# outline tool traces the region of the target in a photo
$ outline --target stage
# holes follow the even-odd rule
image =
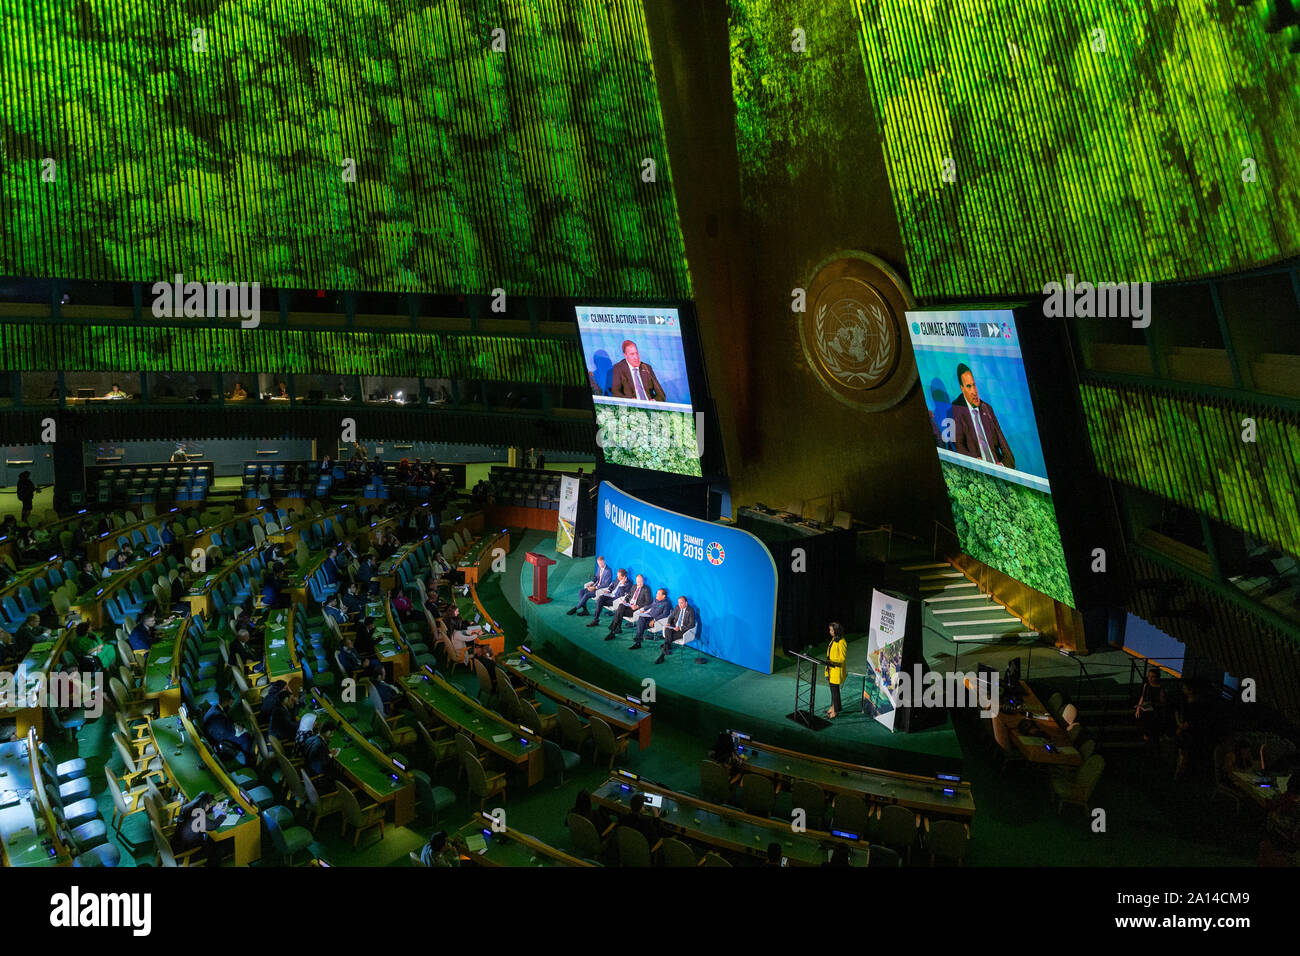
[[[525,621],[529,632],[521,641],[544,658],[615,693],[642,696],[644,679],[653,678],[656,700],[649,705],[655,718],[664,715],[677,727],[697,729],[702,743],[708,743],[719,730],[734,729],[751,734],[755,739],[805,752],[876,767],[926,775],[938,772],[961,772],[962,754],[951,721],[916,733],[894,733],[860,711],[860,679],[851,678],[844,691],[845,713],[817,732],[786,718],[794,708],[796,662],[777,654],[770,676],[705,655],[703,664],[694,663],[700,655],[690,646],[680,647],[660,665],[654,664],[662,645],[647,643],[639,651],[630,650],[633,631],[629,624],[618,639],[606,642],[608,614],[603,615],[599,628],[586,627],[593,618],[566,615],[594,567],[594,558],[571,559],[556,553],[554,535],[526,531],[510,557],[520,589],[503,588],[506,598]],[[532,567],[523,560],[529,549],[557,561],[548,571],[549,604],[539,606],[526,599],[532,589]],[[866,669],[867,639],[860,637],[849,642],[848,670],[860,673]],[[816,712],[823,715],[831,702],[824,675],[818,674]],[[819,656],[825,652],[825,643],[807,649]],[[815,627],[824,632],[824,622]]]

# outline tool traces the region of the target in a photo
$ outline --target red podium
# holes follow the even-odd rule
[[[557,563],[556,561],[538,553],[527,552],[525,556],[526,561],[533,566],[533,594],[527,598],[532,602],[539,605],[551,602],[547,594],[547,568]]]

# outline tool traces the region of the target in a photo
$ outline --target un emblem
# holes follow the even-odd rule
[[[819,266],[807,291],[806,309],[801,318],[800,335],[805,357],[824,387],[844,403],[868,411],[883,410],[899,403],[918,379],[909,337],[902,323],[904,313],[915,305],[903,282],[881,259],[863,253],[842,253]]]

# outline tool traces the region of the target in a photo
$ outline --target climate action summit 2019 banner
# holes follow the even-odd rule
[[[652,592],[663,586],[675,608],[678,595],[685,595],[696,613],[699,629],[695,646],[713,656],[766,674],[772,671],[778,573],[773,558],[759,539],[742,530],[689,517],[646,503],[603,481],[600,487],[596,531],[598,553],[604,555],[613,569],[626,568],[632,578],[641,572]]]

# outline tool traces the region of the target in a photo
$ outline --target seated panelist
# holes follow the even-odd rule
[[[573,615],[585,616],[589,613],[586,608],[586,604],[589,599],[610,588],[613,583],[613,572],[609,567],[604,556],[598,556],[597,561],[597,566],[590,581],[583,585],[579,593],[577,603],[566,613]]]
[[[626,596],[616,599],[611,606],[611,610],[613,617],[606,640],[611,640],[621,631],[623,618],[630,617],[651,604],[651,591],[645,583],[644,575],[638,574],[635,579],[635,585]],[[598,600],[598,615],[600,605]]]
[[[611,607],[617,602],[622,602],[631,591],[631,581],[626,570],[620,567],[613,587],[603,593],[598,594],[596,598],[596,611],[593,620],[586,626],[595,628],[599,623],[602,611],[607,607]]]

